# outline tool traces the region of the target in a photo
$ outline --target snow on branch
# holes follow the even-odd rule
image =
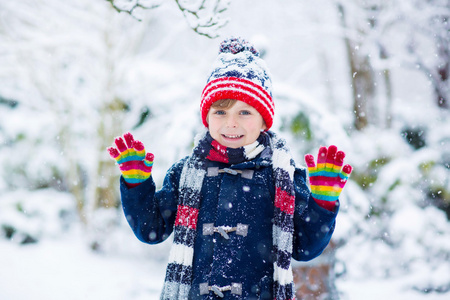
[[[124,12],[129,14],[136,19],[140,21],[142,20],[136,16],[135,11],[137,9],[152,9],[156,8],[160,6],[159,0],[105,0],[110,3],[113,8],[118,12]]]
[[[189,25],[196,33],[211,38],[215,38],[219,36],[217,31],[228,23],[228,20],[222,18],[222,14],[227,10],[231,0],[175,0],[178,7],[183,14]],[[129,14],[140,21],[140,18],[136,16],[136,9],[153,9],[159,7],[161,0],[107,0],[117,12],[124,12]]]
[[[198,0],[194,1],[190,0],[175,0],[179,8],[183,13],[188,23],[195,32],[213,39],[219,35],[215,32],[219,29],[223,27],[228,23],[228,19],[222,19],[221,14],[226,11],[230,3],[230,0]]]

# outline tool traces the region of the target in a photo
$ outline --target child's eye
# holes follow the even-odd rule
[[[252,113],[250,111],[244,110],[239,113],[242,115],[249,115]]]
[[[213,112],[215,113],[213,114],[220,115],[225,115],[225,111],[223,110],[217,110]]]

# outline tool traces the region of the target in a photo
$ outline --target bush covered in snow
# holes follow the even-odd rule
[[[79,221],[76,213],[75,202],[72,195],[66,193],[58,192],[52,189],[41,189],[31,193],[26,190],[20,190],[1,194],[0,209],[0,235],[4,238],[8,239],[16,243],[23,244],[36,243],[43,238],[60,238],[63,234],[67,233],[71,225]]]

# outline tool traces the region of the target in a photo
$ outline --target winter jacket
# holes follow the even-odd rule
[[[274,206],[273,202],[275,191],[272,166],[258,157],[254,160],[234,165],[208,161],[208,168],[218,168],[227,170],[204,178],[197,227],[197,237],[194,245],[193,280],[189,296],[190,299],[272,299],[273,274],[272,225],[274,214]],[[134,188],[129,188],[121,178],[121,194],[124,213],[137,238],[143,242],[151,244],[156,244],[168,239],[174,228],[179,190],[179,181],[185,158],[174,164],[167,173],[161,189],[157,191],[152,178]],[[294,174],[295,194],[293,253],[294,260],[305,261],[310,260],[320,255],[329,242],[334,230],[337,211],[332,212],[320,207],[312,198],[306,182],[306,170],[297,168]],[[224,298],[220,298],[213,291],[206,295],[200,295],[200,284],[207,282],[211,285],[226,286],[235,283],[242,283],[242,295],[233,294],[228,291],[224,292]],[[220,233],[220,228],[237,227],[238,224],[245,225],[243,231],[239,232]],[[215,233],[203,228],[217,228]],[[241,173],[234,170],[247,170]]]

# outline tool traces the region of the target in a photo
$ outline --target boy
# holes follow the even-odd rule
[[[202,95],[200,108],[203,123],[208,130],[197,142],[191,155],[174,164],[167,173],[161,190],[156,191],[151,175],[153,155],[145,152],[144,146],[129,133],[115,140],[116,148],[109,148],[110,155],[118,162],[121,172],[121,193],[124,212],[133,231],[141,241],[151,244],[163,242],[174,231],[174,238],[161,299],[295,299],[290,259],[309,260],[319,255],[327,245],[333,232],[338,208],[338,197],[351,171],[349,164],[342,168],[344,154],[333,146],[320,148],[317,167],[311,154],[304,157],[309,168],[311,191],[307,188],[306,170],[296,168],[285,142],[269,130],[273,123],[274,105],[271,94],[271,82],[267,68],[252,45],[241,39],[229,39],[222,42],[219,56]]]

